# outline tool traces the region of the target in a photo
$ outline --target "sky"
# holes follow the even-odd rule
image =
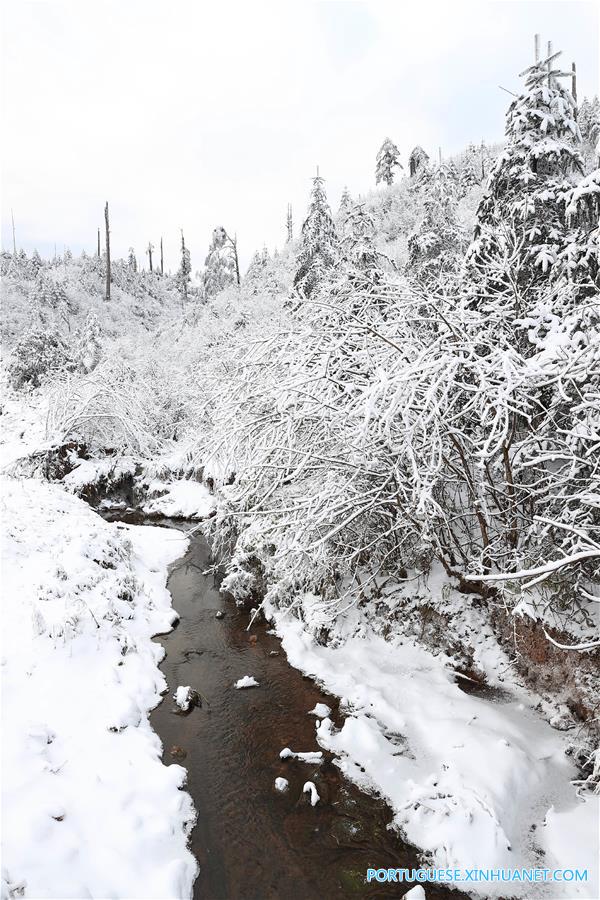
[[[94,252],[106,200],[110,204],[112,256],[126,256],[130,245],[147,267],[146,246],[164,240],[166,267],[178,267],[181,228],[191,252],[194,271],[202,266],[214,227],[221,225],[237,237],[243,267],[257,249],[284,244],[287,203],[292,203],[296,233],[305,215],[311,182],[318,164],[334,211],[345,184],[353,197],[374,189],[374,156],[387,135],[398,145],[404,165],[413,146],[420,143],[432,156],[456,153],[470,142],[501,140],[509,94],[519,89],[518,73],[533,62],[533,33],[563,52],[563,64],[577,63],[579,96],[598,93],[598,4],[576,0],[511,0],[379,2],[324,0],[320,2],[203,2],[192,0],[3,0],[2,45],[2,245],[12,249],[11,209],[14,216],[17,246],[52,257],[55,248]]]

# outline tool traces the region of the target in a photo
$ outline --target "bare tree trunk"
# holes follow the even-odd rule
[[[540,53],[540,35],[535,33],[534,38],[534,59],[536,64],[539,63]]]
[[[109,211],[108,200],[105,205],[105,221],[106,243],[106,289],[105,300],[110,302],[111,296],[110,286],[111,284],[111,270],[110,247]]]
[[[98,228],[97,233],[97,257],[100,258],[101,256],[101,243],[100,232],[100,228]]]
[[[164,267],[163,246],[163,240],[161,236],[160,243],[160,273],[162,277],[164,274]]]
[[[288,203],[287,220],[287,241],[289,242],[293,240],[293,226],[292,209],[292,205]]]
[[[149,269],[152,274],[153,271],[153,258],[152,260],[153,244],[149,243],[147,251],[149,258]]]
[[[575,102],[575,118],[577,121],[577,84],[576,63],[572,61],[572,77],[572,87],[571,92]]]

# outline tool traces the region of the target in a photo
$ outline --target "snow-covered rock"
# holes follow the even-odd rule
[[[243,689],[255,687],[259,686],[259,682],[252,676],[246,675],[239,679],[234,685],[236,689]]]
[[[319,718],[326,718],[330,716],[332,711],[330,707],[325,704],[321,703],[317,703],[313,709],[309,711],[308,715],[313,715]]]
[[[275,789],[280,792],[285,792],[288,790],[289,784],[288,780],[282,777],[277,777],[275,780]]]
[[[293,751],[289,748],[283,748],[279,754],[281,759],[285,759],[292,758],[310,764],[319,764],[323,762],[323,754],[321,751],[301,752],[297,752]]]
[[[197,697],[196,692],[189,686],[178,686],[173,696],[176,704],[182,711],[187,712],[193,704],[195,705]]]
[[[303,793],[308,793],[309,795],[310,802],[313,807],[319,802],[320,798],[317,790],[315,784],[311,781],[309,781],[304,784],[303,789]]]

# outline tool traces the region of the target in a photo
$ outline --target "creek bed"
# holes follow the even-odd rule
[[[168,682],[168,693],[151,715],[151,723],[163,742],[165,764],[181,763],[188,771],[187,787],[199,816],[191,837],[191,848],[201,866],[193,897],[208,900],[318,900],[348,897],[402,897],[410,885],[365,883],[367,868],[417,868],[418,854],[387,827],[393,816],[384,802],[359,790],[343,777],[327,752],[322,765],[309,765],[293,759],[281,760],[278,752],[287,746],[296,751],[319,751],[315,736],[315,716],[307,714],[318,702],[331,706],[334,723],[342,724],[337,699],[323,692],[313,681],[289,665],[277,639],[263,622],[246,631],[249,615],[220,593],[214,576],[203,574],[210,564],[210,548],[203,537],[195,533],[185,556],[172,566],[168,584],[180,620],[172,632],[156,638],[167,652],[161,667]],[[204,695],[201,706],[182,716],[171,698],[178,685],[190,686]],[[463,896],[443,886],[426,885],[427,900]],[[313,780],[322,799],[313,808],[301,789],[306,781]],[[260,687],[236,690],[233,683],[245,675],[255,676]],[[284,794],[275,790],[275,778],[286,777],[290,786]]]

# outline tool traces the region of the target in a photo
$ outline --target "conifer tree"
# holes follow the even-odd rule
[[[375,175],[377,184],[383,181],[388,186],[392,184],[394,179],[394,169],[398,167],[403,168],[399,161],[399,151],[396,145],[388,138],[386,138],[377,154]]]
[[[212,238],[208,254],[205,260],[205,269],[203,275],[204,292],[207,297],[214,296],[226,287],[239,281],[236,240],[230,238],[223,226],[218,226],[213,231]]]
[[[128,256],[128,265],[129,269],[133,272],[137,272],[137,262],[133,246],[132,248],[130,246]]]
[[[325,191],[324,180],[317,171],[317,175],[313,180],[308,213],[302,227],[301,244],[294,284],[308,296],[314,291],[320,282],[335,265],[338,255],[338,237]]]
[[[179,269],[176,276],[177,285],[183,301],[186,301],[188,297],[188,287],[190,282],[191,268],[191,260],[190,253],[185,244],[183,229],[181,235],[181,260]]]
[[[560,71],[551,68],[554,58],[537,63],[525,71],[525,90],[509,107],[506,124],[506,147],[492,167],[484,196],[478,208],[474,240],[467,257],[467,269],[475,286],[475,292],[483,301],[505,288],[508,296],[516,297],[513,288],[518,287],[519,300],[531,307],[539,291],[544,291],[566,240],[565,198],[584,168],[578,148],[580,135],[575,116],[575,102],[571,94],[559,81]],[[513,310],[517,319],[525,310]]]

